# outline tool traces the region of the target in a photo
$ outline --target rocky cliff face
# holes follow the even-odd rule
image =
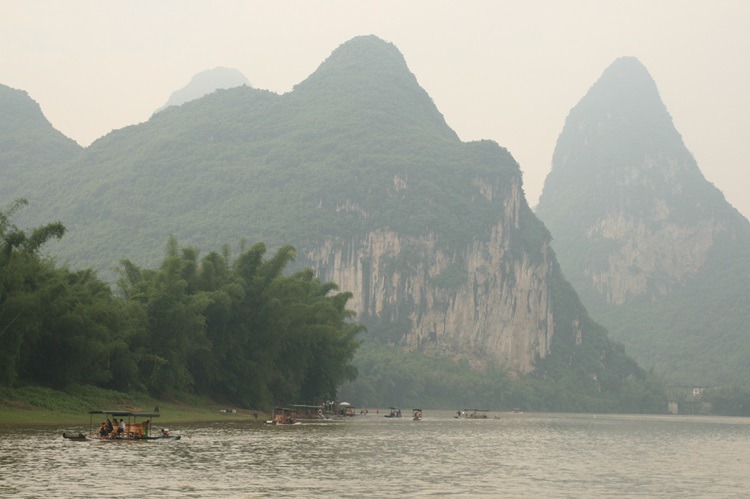
[[[747,382],[750,371],[737,350],[747,351],[748,295],[747,243],[750,233],[748,221],[726,202],[721,192],[706,180],[676,130],[650,75],[636,59],[627,57],[616,60],[571,111],[557,143],[550,172],[536,211],[554,236],[552,244],[566,276],[576,288],[588,310],[647,367],[655,366],[676,382],[697,384]]]
[[[622,58],[615,62],[570,114],[557,145],[553,165],[539,207],[539,214],[553,231],[561,257],[568,262],[569,277],[580,286],[581,278],[609,304],[620,305],[642,297],[653,298],[669,294],[675,287],[683,284],[704,265],[717,236],[726,231],[728,226],[716,217],[717,191],[706,182],[692,157],[685,147],[661,101],[653,81],[640,63],[632,58]],[[587,258],[579,258],[582,249]]]
[[[620,214],[604,218],[586,232],[590,239],[603,238],[613,241],[617,246],[608,257],[604,266],[589,265],[584,268],[584,275],[589,279],[596,290],[608,303],[620,305],[643,295],[667,295],[677,285],[685,283],[686,279],[697,272],[705,262],[709,251],[713,245],[715,234],[723,230],[721,225],[710,220],[701,221],[699,225],[688,227],[673,223],[659,224],[659,219],[637,219]]]
[[[505,201],[503,218],[492,229],[488,240],[472,240],[460,251],[450,254],[440,249],[434,236],[405,237],[386,229],[369,232],[364,237],[346,241],[334,237],[306,253],[322,280],[335,282],[343,289],[353,291],[354,297],[350,304],[360,318],[376,318],[381,321],[406,325],[398,340],[406,349],[433,352],[458,360],[466,360],[476,368],[492,363],[504,366],[517,374],[532,371],[536,357],[544,358],[549,352],[554,329],[550,295],[550,263],[547,248],[543,248],[541,260],[526,253],[510,255],[512,229],[518,229],[520,209],[523,197],[520,182],[514,182]],[[497,187],[477,179],[476,184],[488,199],[497,195]],[[394,179],[394,187],[409,188],[402,180]]]
[[[582,228],[582,237],[591,244],[601,244],[609,248],[605,260],[591,260],[583,263],[583,274],[607,303],[620,305],[642,296],[653,298],[669,294],[677,286],[682,285],[703,267],[714,244],[717,236],[727,231],[728,227],[710,213],[701,212],[700,206],[695,206],[690,220],[682,219],[668,201],[658,195],[638,212],[627,210],[612,210]],[[641,168],[645,168],[653,161],[646,157]]]

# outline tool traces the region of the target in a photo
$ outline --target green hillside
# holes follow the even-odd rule
[[[218,241],[263,240],[271,247],[291,242],[298,244],[336,234],[343,236],[382,226],[406,234],[422,233],[426,226],[437,232],[444,243],[463,241],[487,228],[495,220],[496,206],[473,193],[472,176],[520,176],[517,165],[509,153],[492,142],[461,143],[407,67],[398,49],[373,37],[361,37],[340,47],[306,80],[284,96],[246,87],[218,91],[204,98],[157,113],[147,123],[118,130],[93,143],[81,158],[69,164],[62,178],[39,196],[46,201],[38,205],[30,198],[35,223],[59,217],[69,229],[68,240],[52,248],[73,265],[93,265],[104,273],[125,256],[149,265],[160,261],[165,234],[172,234],[188,245],[213,250]],[[409,180],[410,190],[395,195],[390,188],[396,176]]]
[[[16,197],[29,197],[40,192],[43,186],[52,186],[56,179],[56,165],[68,162],[84,150],[75,142],[54,129],[42,113],[38,104],[30,98],[26,92],[0,84],[0,161],[0,199],[9,202]]]
[[[750,224],[703,175],[674,126],[654,82],[644,67],[634,58],[617,59],[571,111],[558,140],[551,169],[536,212],[553,233],[553,244],[564,272],[579,293],[589,312],[646,367],[654,367],[672,382],[698,385],[750,383],[750,302],[748,298],[750,290]]]
[[[537,361],[538,368],[527,380],[534,388],[521,398],[531,407],[564,410],[658,410],[645,373],[587,315],[548,251],[549,233],[523,200],[511,200],[511,192],[521,192],[521,171],[508,151],[490,140],[463,144],[449,127],[394,46],[370,35],[343,43],[311,76],[283,95],[246,87],[223,90],[155,114],[148,122],[111,132],[55,170],[55,182],[43,185],[29,197],[29,223],[39,225],[58,219],[68,228],[65,237],[44,247],[72,269],[94,267],[105,280],[114,281],[113,268],[124,258],[148,270],[165,260],[164,240],[171,235],[198,261],[198,252],[214,255],[224,243],[264,243],[270,251],[294,245],[298,267],[306,266],[305,251],[335,237],[350,252],[357,239],[379,229],[403,236],[430,237],[444,254],[457,255],[475,241],[488,241],[510,206],[518,210],[503,229],[502,278],[514,284],[515,259],[531,259],[551,268],[550,281],[539,288],[549,289],[555,321],[550,353]],[[435,253],[408,246],[390,266],[414,267],[417,261],[435,259]],[[364,354],[354,361],[361,367],[359,382],[372,386],[376,376],[363,367],[373,365]],[[448,290],[465,278],[448,271],[433,278]],[[511,376],[498,365],[498,373],[510,384]],[[477,374],[467,373],[462,383],[470,383]],[[494,387],[479,392],[493,398]],[[631,394],[626,403],[620,396],[626,391]],[[489,405],[509,404],[508,398]],[[203,379],[191,373],[185,379]]]

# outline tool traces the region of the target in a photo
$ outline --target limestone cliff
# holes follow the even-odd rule
[[[392,230],[380,229],[372,231],[360,238],[346,240],[331,238],[319,247],[309,250],[307,256],[323,280],[337,283],[339,287],[355,293],[351,305],[359,317],[406,325],[398,340],[405,348],[429,351],[456,359],[464,359],[477,368],[491,362],[517,373],[532,371],[536,357],[543,358],[549,353],[554,325],[550,296],[550,258],[545,244],[541,260],[527,253],[518,255],[510,253],[512,229],[519,229],[519,214],[523,197],[520,182],[515,181],[509,190],[510,195],[503,200],[504,212],[487,240],[473,239],[462,250],[450,254],[440,248],[434,234],[417,237],[400,235]],[[476,184],[486,197],[497,195],[497,188],[477,179]],[[455,278],[448,283],[442,278],[448,273]],[[394,181],[394,185],[404,189],[403,182]]]
[[[553,234],[553,246],[566,276],[575,286],[588,310],[646,366],[654,366],[680,383],[748,382],[750,370],[737,352],[748,351],[748,266],[750,225],[704,177],[676,129],[649,73],[635,58],[627,57],[615,61],[570,113],[559,138],[537,212]]]

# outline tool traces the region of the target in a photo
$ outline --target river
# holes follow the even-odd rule
[[[488,420],[457,420],[450,411],[425,411],[423,420],[415,423],[410,417],[392,420],[373,414],[324,423],[276,426],[250,421],[170,425],[171,431],[183,435],[180,441],[150,442],[79,442],[64,440],[62,431],[84,431],[88,426],[57,428],[53,426],[0,427],[0,497],[208,497],[299,496],[378,497],[439,495],[525,497],[750,497],[750,419],[714,417],[568,414],[523,414],[491,413]]]

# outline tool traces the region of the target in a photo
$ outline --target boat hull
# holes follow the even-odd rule
[[[182,439],[180,435],[169,436],[141,437],[130,437],[126,438],[114,437],[91,437],[81,433],[75,434],[69,434],[64,431],[63,436],[66,440],[79,441],[120,441],[118,442],[127,441],[155,441],[178,440]]]

